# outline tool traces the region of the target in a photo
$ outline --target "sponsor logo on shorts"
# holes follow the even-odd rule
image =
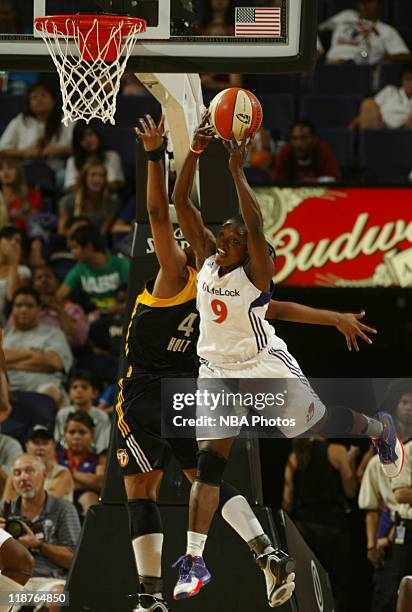
[[[315,407],[313,401],[309,406],[306,417],[306,422],[309,423],[312,419],[314,417],[315,411]]]
[[[118,449],[117,452],[117,459],[120,466],[120,467],[124,468],[128,465],[129,461],[129,456],[126,450],[127,449]]]

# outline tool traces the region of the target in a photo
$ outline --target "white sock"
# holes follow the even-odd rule
[[[189,554],[193,556],[202,556],[204,549],[207,537],[207,535],[195,532],[189,531],[187,533],[187,547],[186,554]]]
[[[140,576],[161,577],[161,569],[162,547],[164,537],[162,533],[153,533],[137,537],[132,542],[138,572]],[[152,593],[156,596],[161,597],[162,593]]]
[[[245,542],[249,542],[255,538],[265,533],[260,523],[246,499],[241,494],[228,500],[224,505],[221,511],[222,516],[227,523],[234,529]]]

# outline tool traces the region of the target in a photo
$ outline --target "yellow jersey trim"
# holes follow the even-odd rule
[[[154,307],[168,307],[180,305],[196,298],[197,292],[197,271],[190,267],[187,268],[189,274],[187,282],[184,288],[176,295],[170,298],[159,298],[154,296],[145,288],[143,292],[136,298],[136,304],[140,303],[147,306]]]

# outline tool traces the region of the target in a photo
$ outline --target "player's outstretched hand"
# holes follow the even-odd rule
[[[148,114],[143,118],[139,119],[140,128],[136,126],[135,131],[143,143],[144,149],[147,151],[153,151],[160,148],[163,144],[164,140],[164,123],[166,117],[162,116],[157,126],[156,124],[151,116]]]
[[[347,344],[348,350],[351,351],[353,346],[357,352],[359,349],[357,339],[360,338],[369,344],[372,344],[372,341],[367,334],[376,334],[377,330],[361,322],[365,315],[365,310],[360,313],[343,313],[339,315],[339,321],[336,325],[336,328],[345,336]]]
[[[249,140],[244,140],[239,143],[235,140],[227,141],[222,140],[222,142],[229,154],[229,168],[232,173],[238,171],[242,169],[244,165],[250,148],[252,144],[252,138],[248,139]]]
[[[210,125],[209,120],[210,114],[207,109],[203,115],[200,123],[196,129],[194,133],[191,145],[191,149],[193,153],[201,154],[207,147],[213,138],[214,134],[213,127]]]

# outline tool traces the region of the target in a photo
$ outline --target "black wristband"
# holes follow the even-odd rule
[[[162,145],[158,148],[154,150],[149,151],[145,151],[148,160],[153,162],[160,161],[164,159],[164,154],[166,147],[166,141],[164,138]]]

